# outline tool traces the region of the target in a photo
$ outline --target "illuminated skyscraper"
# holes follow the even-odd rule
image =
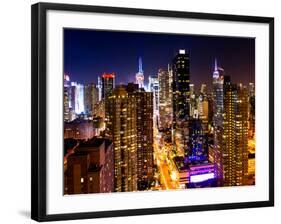
[[[109,117],[109,113],[108,115],[109,109],[109,102],[108,100],[109,98],[112,94],[115,87],[115,74],[113,73],[104,73],[102,76],[102,99],[104,102],[105,112],[105,116],[104,118],[105,122],[105,126],[107,124]]]
[[[149,76],[149,80],[148,91],[153,93],[153,118],[155,128],[158,122],[159,112],[159,80],[157,76]]]
[[[130,83],[125,86],[118,86],[109,98],[110,109],[108,126],[111,131],[114,145],[115,165],[115,191],[131,191],[149,189],[150,186],[153,180],[153,101],[151,92],[145,92],[144,89],[139,89],[137,84]]]
[[[176,144],[177,150],[180,155],[187,155],[188,151],[188,135],[189,137],[188,130],[189,111],[190,93],[190,86],[189,88],[190,80],[190,67],[189,54],[184,51],[186,50],[180,50],[173,60],[173,81],[172,85],[173,91],[173,132],[174,140]]]
[[[64,121],[69,121],[71,120],[70,109],[70,93],[69,80],[69,76],[65,74],[64,77],[64,94],[63,98],[64,102]]]
[[[190,164],[202,163],[208,161],[208,140],[207,135],[204,131],[203,127],[202,126],[202,121],[199,119],[190,119],[189,124],[189,149],[187,161]]]
[[[137,137],[136,141],[137,145],[137,174],[138,190],[144,190],[149,188],[153,180],[153,93],[149,92],[145,92],[143,89],[139,89],[136,84],[129,83],[127,86],[127,92],[131,97],[135,98],[136,108],[136,119]]]
[[[143,58],[139,57],[139,62],[138,60],[139,66],[138,72],[137,72],[135,77],[136,79],[136,84],[138,84],[139,88],[144,88],[144,74],[142,66],[142,59]]]
[[[248,152],[247,148],[248,140],[248,94],[246,89],[241,85],[232,84],[229,76],[222,76],[216,71],[217,66],[215,62],[215,68],[213,82],[213,88],[214,106],[214,118],[214,157],[216,176],[219,185],[228,186],[247,185],[248,175]]]
[[[207,86],[204,82],[203,84],[201,84],[200,92],[204,97],[207,93]]]
[[[248,115],[249,103],[248,92],[247,87],[242,85],[243,84],[239,84],[237,88],[237,110],[235,114],[235,122],[236,139],[235,156],[236,168],[235,166],[236,174],[236,185],[247,185],[248,181]]]
[[[159,86],[159,127],[162,128],[170,128],[172,124],[172,101],[171,86],[171,82],[169,72],[168,70],[161,69],[160,68],[158,72]]]
[[[93,116],[97,115],[98,110],[99,94],[99,90],[95,84],[92,84],[91,93],[91,111]]]
[[[112,136],[114,149],[114,177],[115,191],[120,192],[133,191],[137,190],[137,134],[137,126],[136,98],[132,95],[127,93],[126,86],[119,86],[114,89],[113,94],[109,98],[109,117],[108,126]]]
[[[254,83],[249,83],[249,95],[248,93],[249,101],[249,132],[248,134],[250,139],[254,139],[255,137],[255,90]]]
[[[85,112],[84,103],[84,85],[80,84],[76,82],[71,82],[71,109],[72,107],[77,115],[81,114]]]
[[[224,174],[223,176],[223,157],[222,159],[223,153],[223,140],[224,142],[223,133],[223,119],[224,90],[223,86],[224,82],[224,77],[220,72],[217,65],[217,61],[215,58],[215,64],[213,74],[213,90],[212,94],[213,100],[213,116],[214,138],[214,152],[215,172],[215,176],[219,181],[221,186]]]
[[[85,113],[88,115],[92,116],[96,113],[97,109],[96,109],[98,101],[98,89],[94,83],[89,84],[85,85],[84,93],[84,97]]]
[[[189,108],[189,116],[192,118],[198,118],[198,104],[194,88],[194,84],[189,84],[190,91]]]
[[[223,186],[236,186],[236,167],[235,154],[237,145],[236,144],[236,132],[235,128],[236,124],[235,118],[236,114],[237,96],[237,87],[230,82],[230,76],[224,76],[224,84],[223,117],[222,142],[220,142],[220,147],[221,151],[220,152],[222,161],[221,166],[222,164],[222,174],[219,175],[223,177]]]
[[[115,87],[115,74],[113,73],[104,73],[102,76],[102,99],[106,99],[112,94],[113,90]]]
[[[98,92],[98,101],[101,101],[102,99],[102,78],[101,80],[100,76],[98,76],[98,86],[97,84]]]

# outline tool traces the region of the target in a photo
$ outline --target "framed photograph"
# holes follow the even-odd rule
[[[274,18],[143,9],[45,3],[32,4],[32,202],[31,215],[33,220],[46,221],[139,215],[274,206]]]

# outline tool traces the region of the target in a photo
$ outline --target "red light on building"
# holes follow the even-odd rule
[[[115,73],[103,73],[102,77],[105,78],[115,78]]]

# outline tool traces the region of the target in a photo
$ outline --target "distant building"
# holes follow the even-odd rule
[[[106,139],[98,138],[94,138],[80,144],[73,154],[70,155],[67,159],[67,169],[65,174],[66,178],[65,189],[65,194],[78,194],[93,193],[97,193],[114,192],[114,177],[113,166],[114,168],[113,151],[112,142]]]
[[[71,95],[71,108],[73,108],[75,112],[75,114],[79,115],[80,114],[85,113],[84,102],[84,85],[80,84],[76,82],[71,82],[71,89],[70,87]]]
[[[77,118],[77,119],[74,120],[70,122],[65,122],[64,125],[64,139],[69,138],[85,140],[90,139],[96,135],[96,132],[94,128],[93,123],[91,120],[86,120]]]
[[[159,128],[161,129],[170,128],[172,124],[172,101],[171,86],[172,84],[170,78],[169,70],[159,69],[158,73],[159,87]]]
[[[206,161],[208,161],[208,139],[207,135],[204,131],[202,125],[202,121],[199,119],[191,119],[189,122],[189,147],[187,159],[187,163],[190,164],[195,164],[202,163]]]
[[[139,67],[138,72],[137,72],[135,77],[136,81],[135,83],[138,84],[139,89],[140,88],[144,88],[144,74],[142,66],[142,59],[143,58],[139,57],[138,65]]]
[[[154,119],[153,117],[154,123],[155,128],[158,124],[159,112],[159,81],[158,76],[149,76],[149,80],[148,91],[153,93],[153,111]]]
[[[109,118],[109,114],[107,113],[109,110],[108,100],[109,98],[112,94],[115,87],[115,74],[113,73],[104,73],[102,76],[102,100],[104,101],[105,115],[104,114],[105,123],[107,123]]]
[[[85,113],[90,116],[94,116],[97,110],[97,105],[99,100],[98,99],[98,89],[94,83],[89,84],[85,85],[84,94],[84,101]]]
[[[104,73],[102,76],[102,99],[106,99],[112,94],[113,90],[115,87],[115,74],[113,73]]]

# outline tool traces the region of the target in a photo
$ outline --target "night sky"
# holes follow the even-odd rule
[[[171,62],[179,49],[185,49],[189,51],[190,55],[190,75],[191,83],[195,83],[195,88],[198,89],[201,83],[207,83],[209,91],[212,80],[212,74],[215,57],[218,61],[218,66],[224,68],[226,75],[230,75],[234,84],[240,82],[247,84],[255,81],[255,40],[248,38],[235,38],[212,36],[157,34],[149,33],[105,31],[73,29],[64,29],[64,70],[70,77],[71,81],[75,81],[84,84],[92,82],[97,83],[97,77],[106,72],[110,73],[115,71],[116,77],[116,84],[124,84],[135,81],[135,74],[138,70],[138,58],[142,57],[145,80],[147,84],[149,75],[156,75],[159,68],[167,69],[167,64]]]

